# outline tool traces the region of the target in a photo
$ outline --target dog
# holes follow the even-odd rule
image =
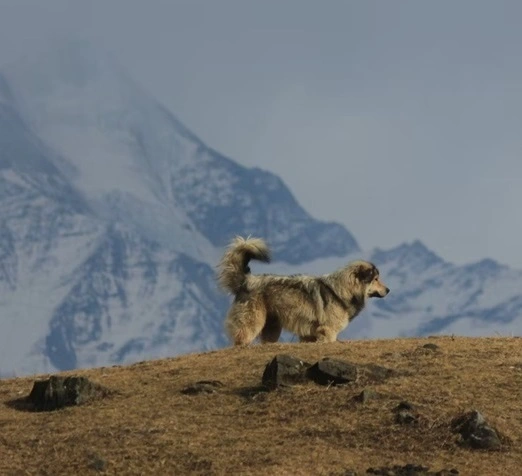
[[[367,261],[355,261],[332,273],[320,276],[296,275],[289,276],[266,274],[252,275],[248,264],[252,260],[270,263],[270,250],[263,239],[236,237],[229,245],[218,266],[218,284],[235,298],[226,317],[225,326],[231,339],[235,345],[248,345],[258,337],[262,343],[278,342],[283,329],[296,334],[302,342],[316,342],[323,343],[336,341],[339,333],[362,311],[368,298],[376,297],[383,298],[390,292],[389,288],[380,281],[379,272],[375,265]]]

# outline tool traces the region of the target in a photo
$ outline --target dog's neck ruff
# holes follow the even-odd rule
[[[320,282],[328,291],[328,292],[341,307],[346,311],[348,311],[348,306],[345,302],[338,294],[329,283],[322,279],[321,278]],[[322,295],[323,301],[326,301],[325,297],[323,296]]]
[[[357,308],[357,313],[350,317],[350,321],[354,319],[363,308],[364,308],[365,302],[364,296],[361,298],[356,297],[358,296],[353,295],[350,301],[353,306]]]

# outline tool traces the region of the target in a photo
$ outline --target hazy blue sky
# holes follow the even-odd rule
[[[0,63],[6,63],[39,46],[46,37],[86,36],[115,54],[135,78],[211,146],[246,165],[263,167],[281,175],[305,208],[317,217],[341,221],[353,232],[363,248],[386,247],[419,238],[446,259],[461,263],[488,256],[521,267],[522,129],[522,1],[439,0],[428,1],[191,0],[49,1],[0,0]]]

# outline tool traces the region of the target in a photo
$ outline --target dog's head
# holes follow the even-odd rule
[[[365,292],[365,296],[369,298],[375,297],[382,298],[386,296],[391,290],[380,280],[379,271],[375,265],[366,261],[360,261],[355,264],[354,276],[356,280],[364,286]]]

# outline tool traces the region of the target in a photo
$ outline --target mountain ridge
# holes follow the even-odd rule
[[[62,51],[58,48],[48,55],[0,74],[0,170],[0,233],[3,238],[0,250],[0,307],[5,317],[0,323],[0,375],[128,362],[198,350],[218,348],[229,344],[221,326],[230,298],[219,292],[214,281],[215,267],[226,243],[236,234],[264,237],[273,251],[274,262],[264,269],[271,273],[326,273],[359,256],[375,261],[392,292],[384,301],[372,302],[344,335],[355,337],[387,337],[428,332],[482,332],[522,330],[522,273],[486,259],[462,268],[446,262],[417,240],[388,250],[362,250],[352,234],[340,224],[315,219],[304,210],[282,179],[264,169],[244,167],[210,148],[104,55],[100,61],[89,46],[74,44]]]

